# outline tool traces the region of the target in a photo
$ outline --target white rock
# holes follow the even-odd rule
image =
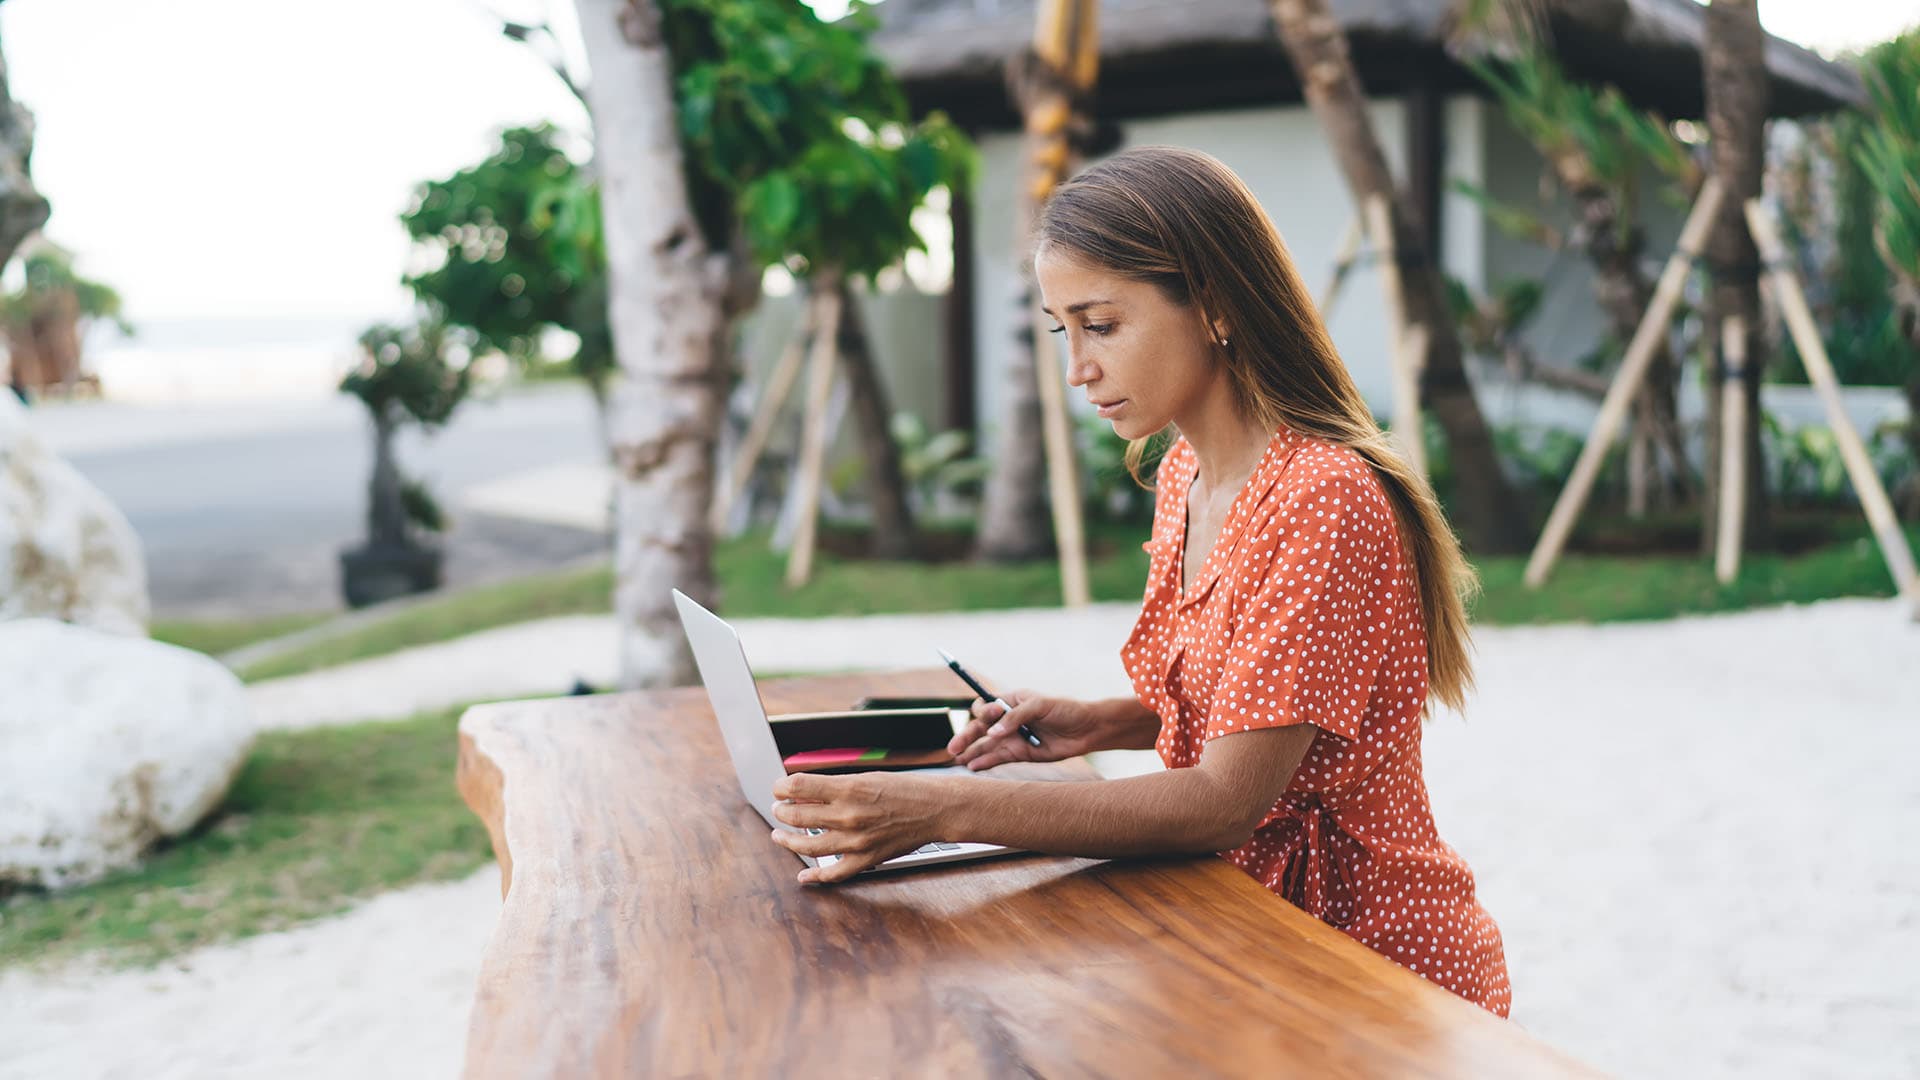
[[[138,539],[124,515],[91,482],[45,447],[31,431],[25,409],[10,394],[0,393],[0,620],[42,616],[118,633],[145,637],[149,610],[144,559]]]
[[[255,733],[239,679],[211,658],[177,647],[37,618],[0,623],[0,880],[58,887],[86,882],[137,863],[143,851],[158,838],[186,833],[219,803],[247,755]]]

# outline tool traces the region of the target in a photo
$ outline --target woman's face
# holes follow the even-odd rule
[[[1134,439],[1150,436],[1181,417],[1191,416],[1225,376],[1197,306],[1178,307],[1156,287],[1095,268],[1047,247],[1036,256],[1035,269],[1044,308],[1069,343],[1068,382],[1081,388],[1120,437]]]

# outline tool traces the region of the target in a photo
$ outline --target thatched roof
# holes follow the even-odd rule
[[[1108,118],[1299,100],[1298,86],[1273,29],[1268,0],[1100,0],[1101,76],[1099,111]],[[986,127],[1012,126],[1016,118],[1003,86],[1003,64],[1032,40],[1036,0],[887,0],[875,9],[882,25],[874,44],[903,80],[918,109],[944,108],[964,123]],[[1694,0],[1546,0],[1555,51],[1570,71],[1580,78],[1616,84],[1637,103],[1676,118],[1702,115],[1701,53],[1706,10]],[[1330,8],[1345,27],[1368,93],[1390,94],[1417,80],[1446,89],[1468,89],[1478,84],[1445,50],[1455,0],[1330,0]],[[1773,115],[1806,115],[1860,104],[1865,98],[1853,70],[1771,36],[1766,45]]]

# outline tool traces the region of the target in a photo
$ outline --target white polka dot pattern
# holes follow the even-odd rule
[[[1210,739],[1242,731],[1308,722],[1320,731],[1284,794],[1246,845],[1221,855],[1298,906],[1417,973],[1504,1017],[1511,998],[1499,929],[1476,901],[1471,871],[1434,828],[1420,762],[1421,721],[1428,692],[1427,650],[1417,591],[1403,559],[1391,505],[1373,469],[1354,451],[1281,430],[1230,508],[1213,550],[1182,593],[1187,497],[1199,464],[1188,442],[1179,440],[1160,465],[1149,573],[1142,613],[1121,654],[1138,698],[1162,719],[1156,748],[1169,769],[1195,766]]]

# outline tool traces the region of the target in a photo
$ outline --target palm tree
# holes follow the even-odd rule
[[[1691,196],[1699,189],[1705,175],[1659,115],[1636,108],[1614,87],[1595,88],[1573,81],[1546,47],[1544,27],[1522,6],[1517,18],[1511,8],[1478,13],[1479,24],[1467,25],[1466,64],[1495,92],[1512,124],[1536,147],[1573,206],[1573,226],[1562,233],[1529,209],[1501,206],[1489,214],[1502,227],[1559,250],[1572,249],[1586,256],[1592,266],[1594,297],[1622,349],[1635,335],[1655,288],[1642,266],[1645,238],[1635,211],[1646,160]],[[1651,489],[1659,482],[1662,499],[1670,505],[1692,496],[1693,474],[1678,416],[1678,368],[1663,337],[1657,346],[1634,404],[1635,419],[1629,460],[1645,463],[1628,474],[1629,514],[1644,514]],[[1607,383],[1588,387],[1589,374],[1545,369],[1530,374],[1601,398]],[[1671,467],[1663,481],[1652,451],[1657,446]],[[1504,57],[1497,62],[1473,54],[1487,46]],[[1475,197],[1490,204],[1488,193],[1475,191]]]
[[[11,378],[16,389],[42,391],[56,387],[69,396],[83,376],[83,345],[90,327],[101,320],[112,322],[124,336],[134,332],[122,315],[122,298],[110,287],[75,273],[70,253],[50,243],[36,241],[24,263],[24,284],[20,290],[0,298],[0,333],[5,335],[11,359]]]
[[[1526,542],[1527,514],[1518,494],[1502,472],[1485,418],[1480,412],[1465,370],[1460,339],[1449,310],[1443,276],[1423,234],[1411,227],[1409,209],[1394,185],[1378,136],[1371,126],[1365,94],[1354,67],[1347,38],[1324,0],[1271,0],[1275,25],[1307,100],[1326,133],[1357,207],[1376,197],[1386,200],[1400,271],[1400,308],[1409,323],[1425,327],[1422,398],[1445,432],[1457,480],[1452,514],[1465,542],[1479,554],[1520,551]]]
[[[1706,257],[1712,270],[1710,342],[1723,341],[1721,327],[1729,317],[1740,317],[1746,336],[1743,382],[1747,417],[1758,417],[1760,375],[1765,366],[1765,338],[1758,293],[1759,259],[1744,216],[1744,202],[1761,194],[1768,87],[1764,55],[1765,38],[1758,19],[1756,0],[1712,0],[1707,13],[1703,64],[1707,120],[1711,138],[1712,171],[1727,195],[1708,239]],[[1716,550],[1719,518],[1720,394],[1708,393],[1707,465],[1703,517],[1703,551],[1710,554]],[[1742,532],[1744,546],[1755,549],[1767,543],[1767,504],[1764,484],[1748,483]],[[1761,477],[1761,424],[1745,425],[1745,476]]]
[[[575,0],[593,77],[589,88],[606,235],[612,337],[623,381],[615,392],[609,427],[616,475],[616,614],[621,627],[621,682],[630,688],[690,683],[696,674],[670,595],[674,587],[713,607],[712,538],[709,528],[715,440],[723,405],[725,302],[730,281],[728,252],[711,250],[691,206],[678,131],[670,60],[655,0]]]
[[[1873,104],[1872,125],[1865,133],[1857,153],[1861,168],[1876,195],[1874,246],[1894,277],[1894,299],[1904,334],[1913,347],[1905,385],[1909,414],[1905,434],[1913,457],[1920,462],[1920,187],[1915,178],[1920,176],[1920,28],[1870,49],[1862,58],[1863,73]],[[1920,476],[1910,478],[1902,499],[1904,515],[1920,519]]]
[[[1051,409],[1043,397],[1063,382],[1050,341],[1036,332],[1032,285],[1022,278],[1014,295],[1016,343],[1008,369],[996,448],[983,496],[976,550],[982,559],[1020,561],[1048,553],[1054,545],[1050,518],[1069,507],[1049,504],[1049,494],[1059,504],[1075,472],[1067,462],[1050,462],[1045,433]],[[1093,126],[1088,110],[1098,69],[1097,0],[1044,0],[1036,8],[1034,46],[1011,64],[1008,76],[1024,118],[1023,167],[1015,210],[1015,251],[1024,251],[1039,208],[1077,166]],[[1076,519],[1062,521],[1065,584],[1069,603],[1085,602],[1083,575],[1077,567],[1085,559]],[[1055,447],[1071,452],[1071,439],[1055,439]],[[1063,501],[1077,505],[1077,493]]]

